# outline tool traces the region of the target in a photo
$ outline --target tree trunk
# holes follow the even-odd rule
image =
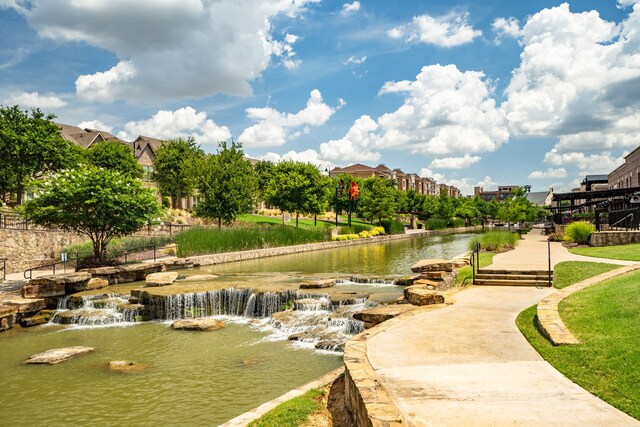
[[[298,222],[299,214],[300,213],[296,212],[296,228],[298,228]]]
[[[16,197],[17,205],[22,205],[23,200],[24,186],[22,183],[22,179],[19,178],[18,183],[16,187]]]
[[[171,196],[171,201],[172,209],[176,209],[177,208],[177,204],[176,199],[174,196]]]
[[[218,227],[219,231],[221,229],[222,219],[220,218],[218,218]]]

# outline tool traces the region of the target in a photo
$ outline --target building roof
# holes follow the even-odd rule
[[[147,146],[155,153],[156,153],[158,149],[165,141],[158,139],[141,135],[139,135],[133,142],[134,153],[136,157],[140,157],[140,156]]]
[[[60,134],[64,139],[77,145],[83,148],[88,148],[95,142],[115,140],[115,141],[127,144],[129,144],[108,132],[95,129],[85,128],[58,123],[56,123],[60,130]]]
[[[591,184],[604,183],[608,183],[608,175],[604,174],[599,174],[595,175],[586,175],[586,176],[582,182],[582,184],[586,184],[591,183]]]
[[[528,201],[537,206],[542,206],[546,204],[548,197],[549,199],[550,192],[548,191],[543,191],[539,192],[532,192],[526,193],[526,197]]]

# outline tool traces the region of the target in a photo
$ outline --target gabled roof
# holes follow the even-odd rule
[[[157,150],[165,141],[158,139],[141,135],[139,135],[132,143],[134,149],[134,153],[136,157],[140,157],[140,156],[147,146],[156,154]]]
[[[128,144],[108,132],[94,129],[86,128],[85,129],[75,126],[58,123],[56,123],[60,130],[61,137],[66,140],[86,149],[96,142],[114,140],[123,143]]]

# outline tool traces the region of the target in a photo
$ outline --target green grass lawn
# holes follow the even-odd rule
[[[612,279],[579,292],[569,297],[560,304],[560,314],[565,324],[581,342],[581,344],[554,347],[537,329],[536,306],[530,307],[519,315],[516,322],[519,328],[531,344],[546,360],[567,377],[595,395],[634,417],[640,420],[640,294],[638,290],[640,271]]]
[[[579,255],[581,255],[602,258],[635,261],[640,261],[640,244],[632,244],[628,245],[611,246],[597,247],[582,247],[569,249],[570,252]]]
[[[604,263],[576,261],[566,261],[557,264],[554,268],[554,275],[553,284],[555,288],[561,289],[586,279],[609,271],[622,266]]]
[[[312,413],[320,411],[323,407],[322,399],[325,393],[321,390],[313,389],[300,396],[292,399],[281,404],[267,413],[261,418],[250,423],[248,427],[295,427],[303,424]]]
[[[252,214],[246,214],[239,217],[238,219],[243,222],[258,223],[265,223],[282,224],[282,216],[277,217]],[[315,224],[313,219],[305,219],[299,218],[299,226],[306,227],[331,227],[335,226],[335,220],[331,221],[324,219],[318,219]],[[347,216],[339,215],[338,220],[339,226],[345,226],[348,224],[348,220]],[[352,225],[359,224],[368,226],[372,225],[354,217],[352,217]],[[289,226],[295,226],[295,216],[292,214]]]

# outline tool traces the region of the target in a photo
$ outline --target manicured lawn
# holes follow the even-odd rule
[[[581,342],[581,344],[555,347],[541,335],[537,327],[536,306],[531,307],[520,314],[516,322],[521,331],[540,355],[567,377],[595,395],[634,417],[640,420],[640,304],[640,294],[638,290],[640,271],[612,279],[579,292],[569,297],[560,304],[560,315],[567,326]]]
[[[239,220],[243,222],[258,223],[265,223],[282,224],[282,216],[277,217],[251,214],[246,214],[239,217]],[[308,227],[331,227],[335,226],[335,220],[331,221],[324,219],[318,219],[315,226],[313,219],[301,219],[299,221],[299,226]],[[348,220],[346,216],[339,215],[338,220],[339,226],[347,226]],[[352,216],[352,225],[360,224],[372,227],[371,224],[362,221]],[[292,215],[289,225],[295,226],[295,216]]]
[[[460,285],[466,281],[467,284],[471,284],[472,276],[471,266],[467,266],[458,269],[458,276],[456,280],[456,284]],[[484,268],[492,264],[492,261],[495,254],[492,252],[480,252],[480,268]]]
[[[579,255],[581,255],[602,258],[615,259],[633,261],[640,261],[640,244],[632,244],[628,245],[611,246],[597,247],[587,247],[573,248],[569,249],[570,252]]]
[[[554,277],[553,284],[555,288],[561,289],[586,279],[609,271],[622,266],[604,263],[576,261],[566,261],[557,264],[554,268]]]
[[[283,403],[270,411],[259,419],[250,423],[249,427],[295,427],[303,424],[312,413],[322,410],[323,406],[323,397],[325,392],[321,390],[313,389],[300,396]]]

